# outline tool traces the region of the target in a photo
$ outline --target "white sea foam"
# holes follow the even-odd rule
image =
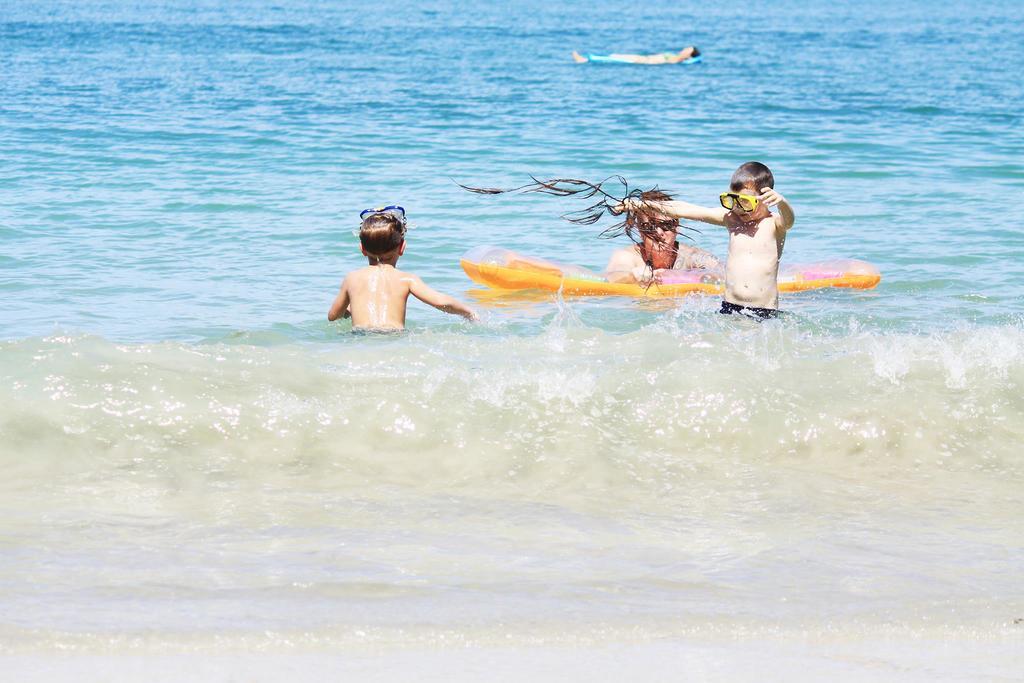
[[[436,645],[442,636],[481,646],[557,642],[559,633],[589,633],[588,641],[667,638],[732,638],[747,634],[858,634],[892,627],[911,640],[937,629],[947,639],[967,628],[996,644],[1014,636],[1013,619],[1024,616],[1020,582],[1024,420],[1022,331],[1014,326],[926,336],[812,333],[796,327],[744,326],[725,333],[657,326],[622,335],[562,325],[535,337],[430,333],[383,340],[354,337],[320,345],[113,344],[92,336],[28,339],[0,345],[3,537],[0,605],[8,616],[2,641],[9,652],[58,647],[93,653],[137,641],[152,651],[174,651],[209,633],[240,646],[273,631],[297,648],[352,647],[359,641]]]

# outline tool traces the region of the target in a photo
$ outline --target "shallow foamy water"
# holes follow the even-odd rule
[[[900,643],[971,640],[1000,652],[1020,639],[1022,546],[1021,329],[966,330],[939,336],[834,334],[781,323],[701,329],[684,317],[620,336],[567,322],[511,346],[502,332],[412,334],[387,340],[354,337],[335,344],[113,344],[90,336],[37,339],[4,344],[6,480],[0,488],[7,550],[0,558],[4,649],[9,655],[51,648],[72,652],[354,651],[372,657],[404,647],[534,648],[556,644],[566,666],[580,651],[610,643],[662,641],[729,651],[736,638],[763,642],[830,641],[837,652],[887,642],[900,653]],[[452,663],[439,653],[439,673]]]

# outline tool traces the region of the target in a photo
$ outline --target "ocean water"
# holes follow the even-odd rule
[[[1016,202],[1024,188],[1023,20],[1018,2],[780,3],[749,9],[692,3],[429,3],[9,2],[0,6],[0,481],[0,659],[19,680],[359,678],[447,680],[765,680],[1015,680],[1024,675],[1024,235]],[[649,301],[484,291],[461,273],[458,257],[484,243],[600,269],[616,244],[559,217],[581,205],[566,198],[470,195],[455,183],[513,187],[535,177],[627,178],[632,187],[662,187],[689,201],[713,204],[737,164],[765,160],[797,214],[783,263],[856,257],[877,264],[884,278],[875,291],[821,291],[783,296],[787,318],[762,324],[718,317],[713,298]],[[361,265],[354,231],[363,207],[402,203],[413,225],[401,265],[481,310],[477,326],[412,303],[404,336],[351,336],[347,323],[326,323],[326,311],[344,273]],[[706,61],[687,67],[577,66],[569,51],[660,51],[698,44]],[[724,233],[695,225],[694,242],[724,256]]]

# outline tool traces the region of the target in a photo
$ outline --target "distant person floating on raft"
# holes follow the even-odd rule
[[[613,53],[609,54],[598,54],[590,53],[582,55],[578,51],[573,51],[572,56],[576,63],[613,63],[654,65],[659,64],[693,64],[702,61],[701,51],[695,46],[689,46],[677,52],[669,52],[646,55]]]

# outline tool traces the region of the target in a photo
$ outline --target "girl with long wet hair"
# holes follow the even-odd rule
[[[623,282],[647,285],[658,282],[663,270],[719,269],[721,263],[710,253],[693,246],[681,245],[677,239],[680,230],[696,231],[650,207],[646,202],[672,201],[671,195],[657,188],[648,190],[630,189],[627,181],[619,175],[610,179],[597,183],[576,179],[562,179],[540,180],[532,177],[533,182],[516,188],[504,189],[460,186],[469,191],[481,194],[526,193],[537,193],[563,197],[598,198],[597,202],[583,209],[562,215],[566,220],[583,226],[599,223],[605,216],[622,216],[621,220],[601,231],[600,237],[613,238],[624,235],[635,244],[613,253],[605,270],[605,277],[612,282]],[[605,187],[612,181],[622,187],[621,197],[608,191]]]

